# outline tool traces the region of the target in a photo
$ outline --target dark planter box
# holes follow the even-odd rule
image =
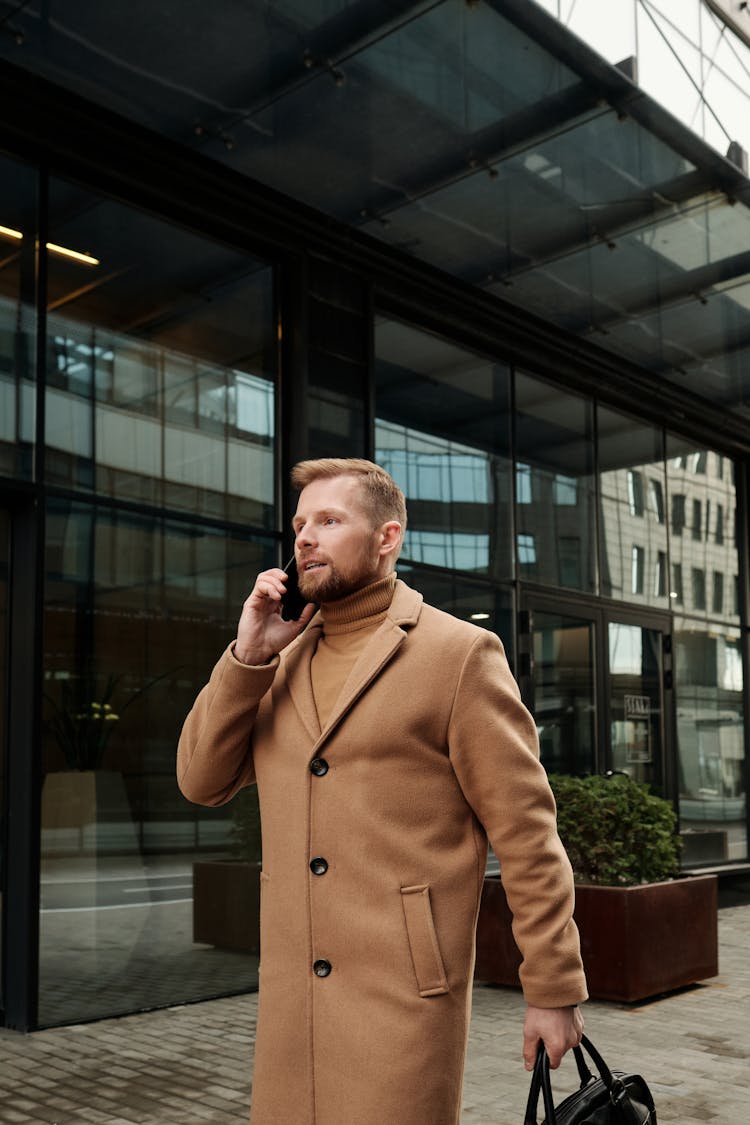
[[[606,887],[577,884],[575,918],[580,932],[582,953],[591,999],[632,1002],[683,987],[718,974],[717,876],[707,875],[631,887]],[[511,933],[511,917],[499,875],[485,878],[477,934],[476,980],[519,986],[518,969],[521,959]]]
[[[201,861],[193,863],[193,940],[219,948],[255,954],[259,954],[260,872],[260,864],[240,861]]]

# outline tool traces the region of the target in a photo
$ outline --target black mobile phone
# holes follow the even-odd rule
[[[297,621],[307,604],[307,600],[299,590],[297,565],[294,554],[283,568],[288,577],[286,584],[286,591],[281,600],[281,618],[288,621]]]

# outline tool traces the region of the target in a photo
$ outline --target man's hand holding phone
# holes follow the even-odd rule
[[[296,569],[293,558],[287,570],[272,568],[259,574],[250,595],[245,601],[239,623],[234,653],[237,659],[248,665],[261,665],[267,663],[301,633],[312,617],[316,608],[315,603],[305,603],[296,586]],[[298,613],[297,619],[285,619],[284,614]]]

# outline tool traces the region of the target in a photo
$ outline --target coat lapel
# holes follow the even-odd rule
[[[323,627],[321,615],[317,614],[301,635],[285,653],[284,660],[287,689],[294,705],[316,749],[329,737],[338,724],[391,659],[406,637],[404,626],[413,626],[418,620],[423,600],[421,595],[398,580],[390,609],[384,621],[353,667],[342,688],[325,728],[321,729],[312,689],[311,664]]]
[[[404,630],[387,618],[383,623],[357,660],[345,682],[322,732],[320,741],[327,739],[341,720],[389,661],[400,646],[406,635]]]
[[[402,626],[415,625],[421,610],[422,596],[398,581],[389,613],[378,630],[358,658],[344,684],[318,741],[316,748],[331,735],[336,727],[393,657],[406,637],[406,631]]]

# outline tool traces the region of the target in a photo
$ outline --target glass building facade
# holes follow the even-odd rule
[[[189,805],[175,787],[174,754],[183,718],[233,631],[255,573],[286,558],[290,542],[289,468],[304,456],[370,456],[389,470],[407,494],[410,521],[398,574],[435,605],[499,634],[538,728],[543,762],[551,773],[626,772],[675,803],[686,870],[748,867],[748,414],[747,382],[750,186],[739,168],[710,149],[717,74],[736,82],[712,4],[685,3],[680,35],[695,48],[696,115],[681,126],[610,63],[634,53],[642,79],[676,5],[640,0],[614,5],[625,29],[609,45],[592,37],[591,4],[447,1],[404,8],[335,3],[219,6],[206,16],[225,44],[253,34],[270,66],[228,52],[205,70],[202,93],[185,81],[194,63],[187,48],[157,66],[161,29],[153,26],[146,59],[141,8],[125,24],[75,3],[50,16],[23,9],[8,24],[25,43],[0,42],[0,93],[18,112],[0,125],[0,1018],[10,1028],[51,1026],[255,988],[258,969],[257,917],[240,914],[258,885],[226,890],[229,870],[253,868],[260,845],[256,809],[240,800],[217,810]],[[206,936],[204,911],[226,918],[226,936]],[[724,123],[739,144],[745,118]],[[581,17],[596,51],[580,43]]]

